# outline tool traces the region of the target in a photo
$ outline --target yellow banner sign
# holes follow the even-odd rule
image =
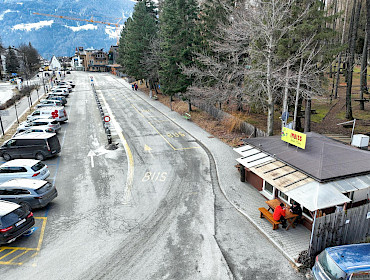
[[[284,127],[282,131],[281,137],[281,141],[282,140],[296,146],[300,148],[305,149],[306,141],[306,134],[298,132],[288,128]]]

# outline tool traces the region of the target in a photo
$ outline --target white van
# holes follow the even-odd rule
[[[68,120],[68,117],[64,107],[62,106],[51,106],[47,107],[43,107],[36,110],[31,114],[27,116],[27,121],[32,121],[40,117],[46,118],[50,118],[51,117],[56,120],[60,122],[64,122]]]

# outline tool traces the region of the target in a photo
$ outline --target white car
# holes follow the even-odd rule
[[[17,133],[16,133],[17,135],[21,134],[25,134],[33,132],[42,132],[51,133],[55,133],[55,130],[53,128],[46,126],[37,126],[33,127],[25,128],[26,129],[22,131],[22,129]]]
[[[42,126],[46,126],[53,129],[56,132],[60,131],[61,127],[60,123],[56,120],[51,118],[50,119],[46,118],[44,119],[37,119],[33,121],[29,122],[27,121],[20,124],[17,129],[17,132],[22,132],[29,128],[34,127]]]
[[[45,100],[41,100],[39,104],[35,107],[38,108],[50,106],[62,106],[62,102],[58,100],[53,100],[43,99]]]
[[[2,183],[12,179],[19,178],[26,178],[44,180],[50,176],[50,172],[48,168],[45,164],[38,160],[28,159],[15,159],[0,165],[0,183]]]
[[[52,90],[52,94],[53,93],[66,97],[70,96],[69,95],[69,91],[67,89],[57,88],[53,88]]]

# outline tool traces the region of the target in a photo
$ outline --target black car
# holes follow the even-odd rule
[[[18,204],[6,201],[0,201],[0,245],[10,243],[20,236],[27,232],[35,223],[34,217],[32,212],[27,207],[18,205]]]

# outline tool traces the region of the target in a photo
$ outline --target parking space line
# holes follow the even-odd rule
[[[15,249],[11,251],[1,257],[0,256],[0,260],[3,259],[9,255],[15,252],[16,251],[18,250],[16,249]]]
[[[35,217],[36,220],[36,218],[38,219],[42,219],[43,221],[41,229],[40,236],[37,248],[37,250],[38,252],[41,248],[42,243],[44,235],[47,219],[47,217]]]
[[[25,250],[25,251],[20,254],[19,254],[7,262],[11,263],[18,258],[22,256],[27,253],[28,253],[28,250]]]

